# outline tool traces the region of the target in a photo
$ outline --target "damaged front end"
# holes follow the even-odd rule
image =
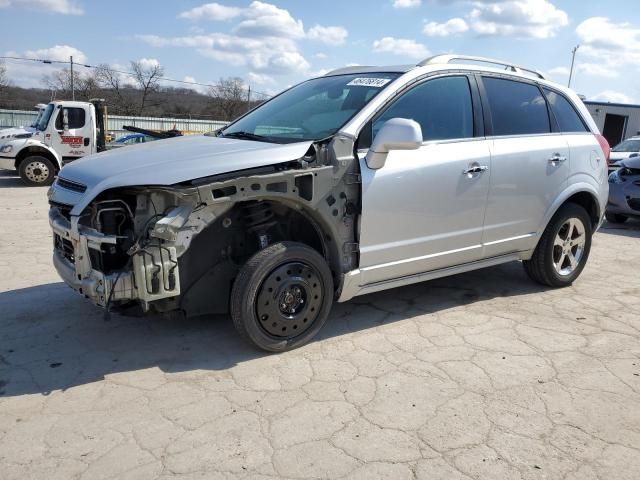
[[[359,168],[353,154],[353,139],[337,136],[325,143],[312,145],[304,157],[287,162],[185,182],[172,186],[124,187],[103,191],[78,215],[71,215],[72,207],[52,196],[49,217],[54,236],[54,265],[65,282],[94,303],[105,308],[141,307],[144,312],[184,311],[188,316],[227,312],[230,292],[235,276],[247,260],[258,251],[278,241],[297,241],[309,245],[325,257],[334,275],[339,290],[343,273],[358,267],[357,220],[360,210]],[[74,182],[60,178],[55,188],[76,188]]]

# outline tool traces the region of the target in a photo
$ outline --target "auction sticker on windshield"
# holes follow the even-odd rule
[[[382,87],[391,81],[391,79],[385,78],[355,78],[348,83],[347,86],[359,86],[374,87],[378,88]]]

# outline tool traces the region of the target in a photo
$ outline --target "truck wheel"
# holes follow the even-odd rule
[[[43,186],[52,184],[56,173],[56,169],[53,163],[45,157],[37,155],[33,155],[26,158],[20,162],[19,169],[20,178],[28,185],[33,186]]]
[[[334,293],[332,275],[326,262],[320,254],[304,244],[293,242],[280,242],[272,245],[260,251],[250,258],[240,271],[233,285],[230,305],[231,315],[236,329],[243,337],[261,349],[273,352],[280,352],[296,348],[309,342],[318,332],[325,322],[331,308]]]
[[[607,221],[614,224],[620,224],[625,223],[628,219],[628,217],[624,215],[611,213],[609,212],[605,212],[605,216]]]
[[[581,273],[586,263],[590,252],[592,236],[592,230],[590,217],[582,206],[572,203],[568,203],[561,207],[548,224],[530,260],[522,262],[527,273],[535,282],[552,287],[562,287],[569,286]]]

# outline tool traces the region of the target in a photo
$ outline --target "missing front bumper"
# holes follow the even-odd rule
[[[180,295],[179,271],[175,247],[158,244],[142,249],[135,253],[124,269],[108,273],[95,269],[91,262],[90,249],[100,251],[103,247],[116,245],[118,240],[116,236],[104,235],[97,231],[78,224],[77,216],[69,220],[59,213],[57,209],[51,208],[49,215],[49,220],[54,236],[53,264],[61,278],[70,286],[98,306],[106,307],[108,303],[123,303],[139,301],[145,311],[149,309],[149,303],[155,301]]]

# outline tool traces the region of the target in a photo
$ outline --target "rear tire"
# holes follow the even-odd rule
[[[48,158],[38,155],[32,155],[22,160],[19,165],[19,174],[24,183],[30,186],[45,186],[50,185],[53,183],[56,173],[56,168],[53,163]]]
[[[613,224],[621,224],[625,223],[628,219],[628,217],[624,215],[611,213],[609,212],[605,212],[605,216],[607,221]]]
[[[308,343],[318,332],[325,323],[331,308],[334,292],[331,272],[324,258],[315,250],[303,244],[294,242],[280,242],[263,249],[250,258],[240,271],[233,285],[231,296],[230,309],[235,328],[241,336],[261,349],[272,352],[279,352],[293,349]]]
[[[569,286],[580,274],[584,268],[590,252],[592,236],[592,226],[590,217],[582,206],[572,203],[567,203],[560,208],[552,218],[546,228],[530,260],[523,261],[524,268],[528,275],[535,281],[541,284],[556,288]]]

